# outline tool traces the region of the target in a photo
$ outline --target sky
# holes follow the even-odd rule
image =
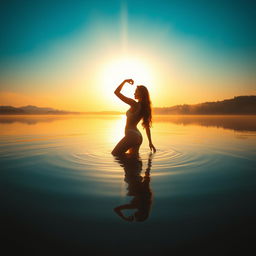
[[[180,104],[193,104],[208,101],[217,101],[240,95],[256,95],[256,32],[255,28],[256,6],[255,1],[241,0],[204,1],[186,0],[182,1],[174,0],[143,1],[135,0],[82,1],[78,0],[27,0],[19,1],[18,0],[1,1],[0,15],[1,19],[0,34],[0,105],[24,106],[29,104],[38,106],[77,111],[123,111],[128,107],[112,93],[124,79],[132,78],[135,82],[135,86],[125,85],[123,93],[131,98],[137,85],[144,85],[149,89],[153,107],[165,107]]]

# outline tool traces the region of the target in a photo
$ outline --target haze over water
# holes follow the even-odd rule
[[[71,255],[86,255],[90,252],[114,255],[155,255],[169,251],[168,256],[192,252],[212,254],[238,252],[250,252],[253,248],[251,232],[254,228],[256,184],[255,174],[256,154],[256,118],[252,116],[234,117],[207,117],[155,116],[152,132],[153,141],[157,149],[156,154],[150,154],[145,133],[139,125],[144,137],[139,160],[116,159],[109,153],[123,135],[124,121],[122,116],[0,116],[1,145],[0,151],[1,177],[0,181],[1,195],[1,218],[4,222],[3,234],[10,252],[14,248],[23,253],[38,255],[54,255],[58,252]],[[117,206],[136,204],[147,215],[143,221],[126,222],[114,210]],[[123,210],[126,217],[134,214],[138,209]]]

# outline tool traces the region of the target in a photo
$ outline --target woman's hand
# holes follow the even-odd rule
[[[132,85],[134,84],[134,81],[131,79],[126,79],[125,82],[127,82]]]
[[[155,154],[156,150],[156,149],[152,143],[150,143],[149,145],[151,152],[152,150]]]

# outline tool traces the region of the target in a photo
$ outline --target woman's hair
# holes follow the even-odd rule
[[[151,103],[149,94],[148,90],[145,86],[141,85],[137,86],[137,88],[139,91],[141,98],[141,108],[142,106],[141,112],[142,120],[142,125],[144,128],[153,126],[152,125],[152,116]]]

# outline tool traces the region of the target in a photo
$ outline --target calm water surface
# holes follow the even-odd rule
[[[155,116],[152,132],[153,141],[157,149],[156,154],[150,154],[145,131],[139,126],[144,138],[139,158],[114,158],[110,153],[115,144],[123,137],[124,117],[118,116],[0,116],[1,214],[3,240],[9,251],[18,250],[21,254],[46,255],[96,255],[100,253],[106,255],[186,255],[193,252],[198,254],[207,255],[242,253],[252,256],[255,248],[252,234],[255,230],[256,162],[256,117],[209,117]]]

